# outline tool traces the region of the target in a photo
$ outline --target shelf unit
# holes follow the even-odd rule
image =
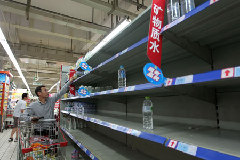
[[[89,126],[94,125],[97,129],[95,134],[101,133],[106,127],[110,133],[103,132],[109,137],[118,141],[117,135],[121,134],[136,137],[128,139],[123,143],[130,146],[147,155],[156,159],[176,159],[183,152],[186,157],[182,159],[204,159],[219,160],[240,159],[239,148],[240,119],[236,112],[239,111],[238,102],[238,98],[240,94],[239,80],[240,74],[239,50],[240,19],[238,15],[240,14],[240,2],[232,0],[228,1],[220,0],[212,4],[210,0],[204,2],[201,0],[196,0],[197,7],[195,9],[179,19],[165,26],[162,30],[163,39],[162,60],[162,69],[165,77],[177,77],[175,78],[168,78],[163,86],[158,86],[148,83],[142,73],[142,68],[149,61],[146,55],[148,29],[150,13],[150,7],[136,19],[121,33],[86,62],[94,68],[91,72],[78,78],[74,83],[75,86],[85,85],[100,86],[104,86],[111,85],[115,88],[117,88],[117,71],[120,65],[123,65],[127,73],[127,88],[116,89],[98,92],[86,97],[74,97],[62,99],[61,104],[61,113],[87,122]],[[75,114],[64,111],[65,103],[73,101],[93,101],[97,104],[98,110],[97,115],[88,115],[81,117]],[[150,95],[154,105],[154,131],[147,131],[142,129],[141,118],[141,108],[143,97]],[[77,130],[73,131],[69,131],[62,129],[77,143],[84,140],[78,138],[77,133],[83,132]],[[87,131],[86,138],[90,137],[91,133]],[[89,147],[89,151],[94,153],[96,149],[91,150]],[[157,152],[155,148],[161,148]],[[171,148],[171,144],[176,147]]]
[[[239,159],[238,157],[229,155],[225,153],[226,151],[223,146],[219,145],[219,141],[224,137],[225,143],[221,145],[228,146],[227,152],[235,155],[240,156],[238,149],[240,145],[239,144],[240,140],[238,136],[239,133],[233,132],[226,130],[222,130],[227,134],[225,135],[219,135],[219,131],[212,127],[204,127],[196,126],[192,129],[193,128],[189,129],[189,125],[169,124],[159,127],[153,128],[155,129],[151,131],[142,129],[142,124],[134,122],[127,118],[122,118],[108,117],[100,115],[93,115],[89,114],[89,115],[83,117],[71,112],[65,111],[61,111],[61,113],[99,125],[109,128],[113,130],[137,137],[143,139],[165,145],[170,148],[172,147],[168,145],[172,142],[171,140],[177,141],[176,147],[172,148],[179,151],[195,156],[199,158],[214,159],[219,159],[223,157],[227,157],[224,159]],[[232,137],[236,138],[236,142],[232,144]],[[227,137],[228,134],[232,136],[231,138]],[[67,133],[69,132],[66,129],[63,130]],[[214,139],[210,138],[213,136],[217,138]],[[201,146],[196,146],[197,144],[201,144]],[[190,135],[192,137],[189,139]],[[74,136],[71,137],[74,139]]]
[[[0,131],[3,132],[4,127],[4,123],[5,119],[9,116],[6,114],[8,103],[9,103],[8,99],[9,95],[10,83],[10,76],[11,76],[9,71],[0,71],[0,97],[1,95],[0,100],[1,111],[0,120],[1,118],[0,127]]]
[[[69,131],[62,127],[61,129],[82,149],[91,159],[96,160],[109,160],[113,158],[121,160],[133,159],[136,160],[140,159],[153,160],[153,159],[142,154],[136,151],[134,151],[128,148],[124,145],[111,139],[105,137],[105,136],[94,133],[93,131],[89,129],[75,130]]]

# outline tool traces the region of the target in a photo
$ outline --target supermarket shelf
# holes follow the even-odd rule
[[[165,26],[162,31],[164,36],[164,33],[170,32],[174,33],[178,37],[184,37],[189,40],[200,43],[201,46],[207,45],[213,48],[235,42],[239,41],[239,35],[240,17],[236,15],[240,15],[240,2],[235,0],[220,0],[216,2],[211,5],[209,0],[204,3],[182,17],[175,21]],[[224,24],[223,20],[224,18]]]
[[[122,126],[117,127],[119,126],[118,125],[106,122],[104,122],[100,120],[92,118],[86,117],[87,116],[83,117],[77,116],[78,115],[65,111],[61,111],[61,113],[68,114],[75,117],[83,119],[87,121],[94,122],[95,124],[95,119],[97,124],[102,124],[104,126],[109,127],[118,131],[134,136],[144,139],[159,143],[164,144],[164,143],[166,140],[167,139],[158,135],[150,134],[152,133],[143,132]]]
[[[217,87],[226,87],[230,86],[239,85],[240,83],[239,79],[240,75],[240,67],[231,67],[233,68],[228,68],[220,70],[211,71],[209,72],[192,75],[190,75],[174,78],[168,78],[165,82],[164,86],[151,84],[151,83],[142,84],[133,86],[129,86],[125,88],[116,89],[98,92],[96,93],[92,93],[88,96],[79,96],[63,99],[61,100],[64,101],[74,101],[85,98],[96,98],[100,96],[107,96],[111,95],[115,96],[128,95],[137,95],[156,94],[156,92],[158,96],[165,95],[163,96],[172,95],[176,95],[181,94],[181,91],[185,92],[186,95],[186,90],[183,90],[182,85],[187,85],[191,87],[196,86],[194,87],[200,87],[202,86],[210,88]],[[214,99],[209,99],[207,95],[206,96],[206,97],[201,96],[200,99],[210,102],[214,103]],[[194,97],[195,95],[191,92],[190,96]],[[210,91],[208,89],[206,93]],[[197,88],[193,89],[197,90]],[[200,97],[196,97],[194,98],[198,98]],[[228,76],[225,75],[227,74]],[[180,89],[177,88],[179,87]]]
[[[182,58],[194,55],[211,65],[211,49],[222,45],[239,41],[239,34],[240,20],[239,16],[231,16],[234,15],[239,15],[240,11],[239,7],[240,2],[235,0],[225,1],[218,1],[211,5],[209,0],[177,20],[167,25],[162,29],[162,33],[165,38],[163,41],[162,56],[162,64],[164,64]],[[78,78],[75,82],[76,85],[85,84],[90,84],[98,82],[113,76],[120,65],[124,65],[128,73],[134,72],[135,70],[143,67],[145,63],[149,62],[149,61],[146,55],[146,50],[148,38],[147,35],[142,38],[137,38],[129,42],[127,37],[136,37],[135,30],[131,31],[134,26],[140,35],[144,32],[149,33],[143,28],[148,28],[149,15],[151,12],[147,11],[137,19],[122,33],[107,45],[108,51],[104,48],[95,55],[107,53],[113,57],[102,59],[92,57],[89,61],[94,61],[94,64],[90,66],[96,66],[90,73]],[[114,45],[119,41],[124,41],[124,44],[119,43],[126,48]],[[228,23],[221,23],[223,19],[230,22]],[[115,53],[116,48],[121,49]],[[125,34],[126,38],[122,38]],[[231,30],[231,33],[226,31]],[[137,28],[136,22],[139,26]],[[130,46],[129,44],[134,44]],[[223,33],[225,34],[218,34]]]
[[[191,155],[195,156],[199,158],[215,160],[240,160],[240,155],[239,151],[240,143],[239,132],[226,130],[220,130],[210,127],[201,127],[197,126],[196,129],[188,129],[189,125],[185,125],[169,123],[169,124],[164,123],[164,125],[155,127],[154,130],[147,131],[142,128],[142,124],[131,121],[131,119],[117,118],[117,116],[112,117],[108,117],[99,115],[89,115],[82,117],[72,113],[65,111],[61,111],[62,113],[70,115],[74,117],[83,119],[86,121],[110,128],[114,130],[135,136],[144,139],[162,144],[163,137],[167,137],[164,142],[165,146],[172,148],[170,144],[174,143],[177,145],[172,149],[175,149]]]
[[[87,129],[79,130],[73,130],[69,131],[62,127],[61,128],[83,151],[92,159],[95,160],[109,160],[113,158],[114,156],[114,159],[129,160],[129,159],[134,160],[144,159],[145,160],[152,160],[152,158],[150,158],[136,151],[131,150],[124,145],[111,139],[97,133],[92,132],[92,131]]]
[[[74,83],[76,85],[88,84],[92,84],[97,82],[106,80],[110,77],[114,77],[116,75],[116,71],[118,70],[120,65],[123,65],[126,70],[128,74],[135,73],[139,68],[143,68],[145,64],[150,62],[146,54],[147,52],[147,45],[148,37],[145,37],[136,43],[132,45],[105,61],[101,63],[97,66],[88,74],[82,76],[77,79]],[[164,53],[162,57],[163,64],[174,60],[190,56],[192,56],[184,50],[168,41],[164,41],[163,43],[163,47]]]

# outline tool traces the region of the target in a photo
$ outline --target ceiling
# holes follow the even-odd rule
[[[0,0],[0,25],[9,44],[15,56],[30,87],[32,93],[34,94],[35,85],[33,85],[34,79],[33,79],[37,74],[39,78],[38,81],[49,88],[60,80],[60,71],[61,65],[74,65],[78,58],[84,55],[96,45],[105,36],[123,20],[126,18],[130,18],[132,20],[149,6],[151,2],[150,0],[14,0]],[[13,65],[10,61],[2,46],[0,48],[0,69],[5,70],[10,70],[14,76],[13,80],[18,88],[26,88]],[[56,88],[51,91],[56,93]]]

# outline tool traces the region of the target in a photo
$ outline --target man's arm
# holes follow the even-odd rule
[[[54,96],[52,98],[54,102],[56,102],[68,91],[69,87],[73,80],[72,78],[70,81],[66,83],[58,93],[54,94]]]
[[[26,108],[26,102],[23,102],[21,105],[21,113],[23,113]]]

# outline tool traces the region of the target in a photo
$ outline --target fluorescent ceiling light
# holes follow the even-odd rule
[[[0,29],[0,41],[7,54],[9,55],[9,57],[11,60],[14,66],[17,70],[23,82],[26,86],[30,94],[30,97],[32,97],[32,94],[29,87],[27,82],[24,76],[23,75],[20,67],[11,50],[9,45],[8,44],[4,35],[1,28]]]
[[[109,34],[96,46],[95,46],[93,50],[89,51],[86,55],[84,59],[85,59],[85,61],[89,60],[92,56],[98,52],[99,50],[113,39],[122,31],[126,28],[131,21],[132,20],[125,19],[127,20],[125,20],[119,25]]]
[[[59,84],[61,82],[59,81],[53,85],[49,90],[48,92],[51,92],[53,88]]]

